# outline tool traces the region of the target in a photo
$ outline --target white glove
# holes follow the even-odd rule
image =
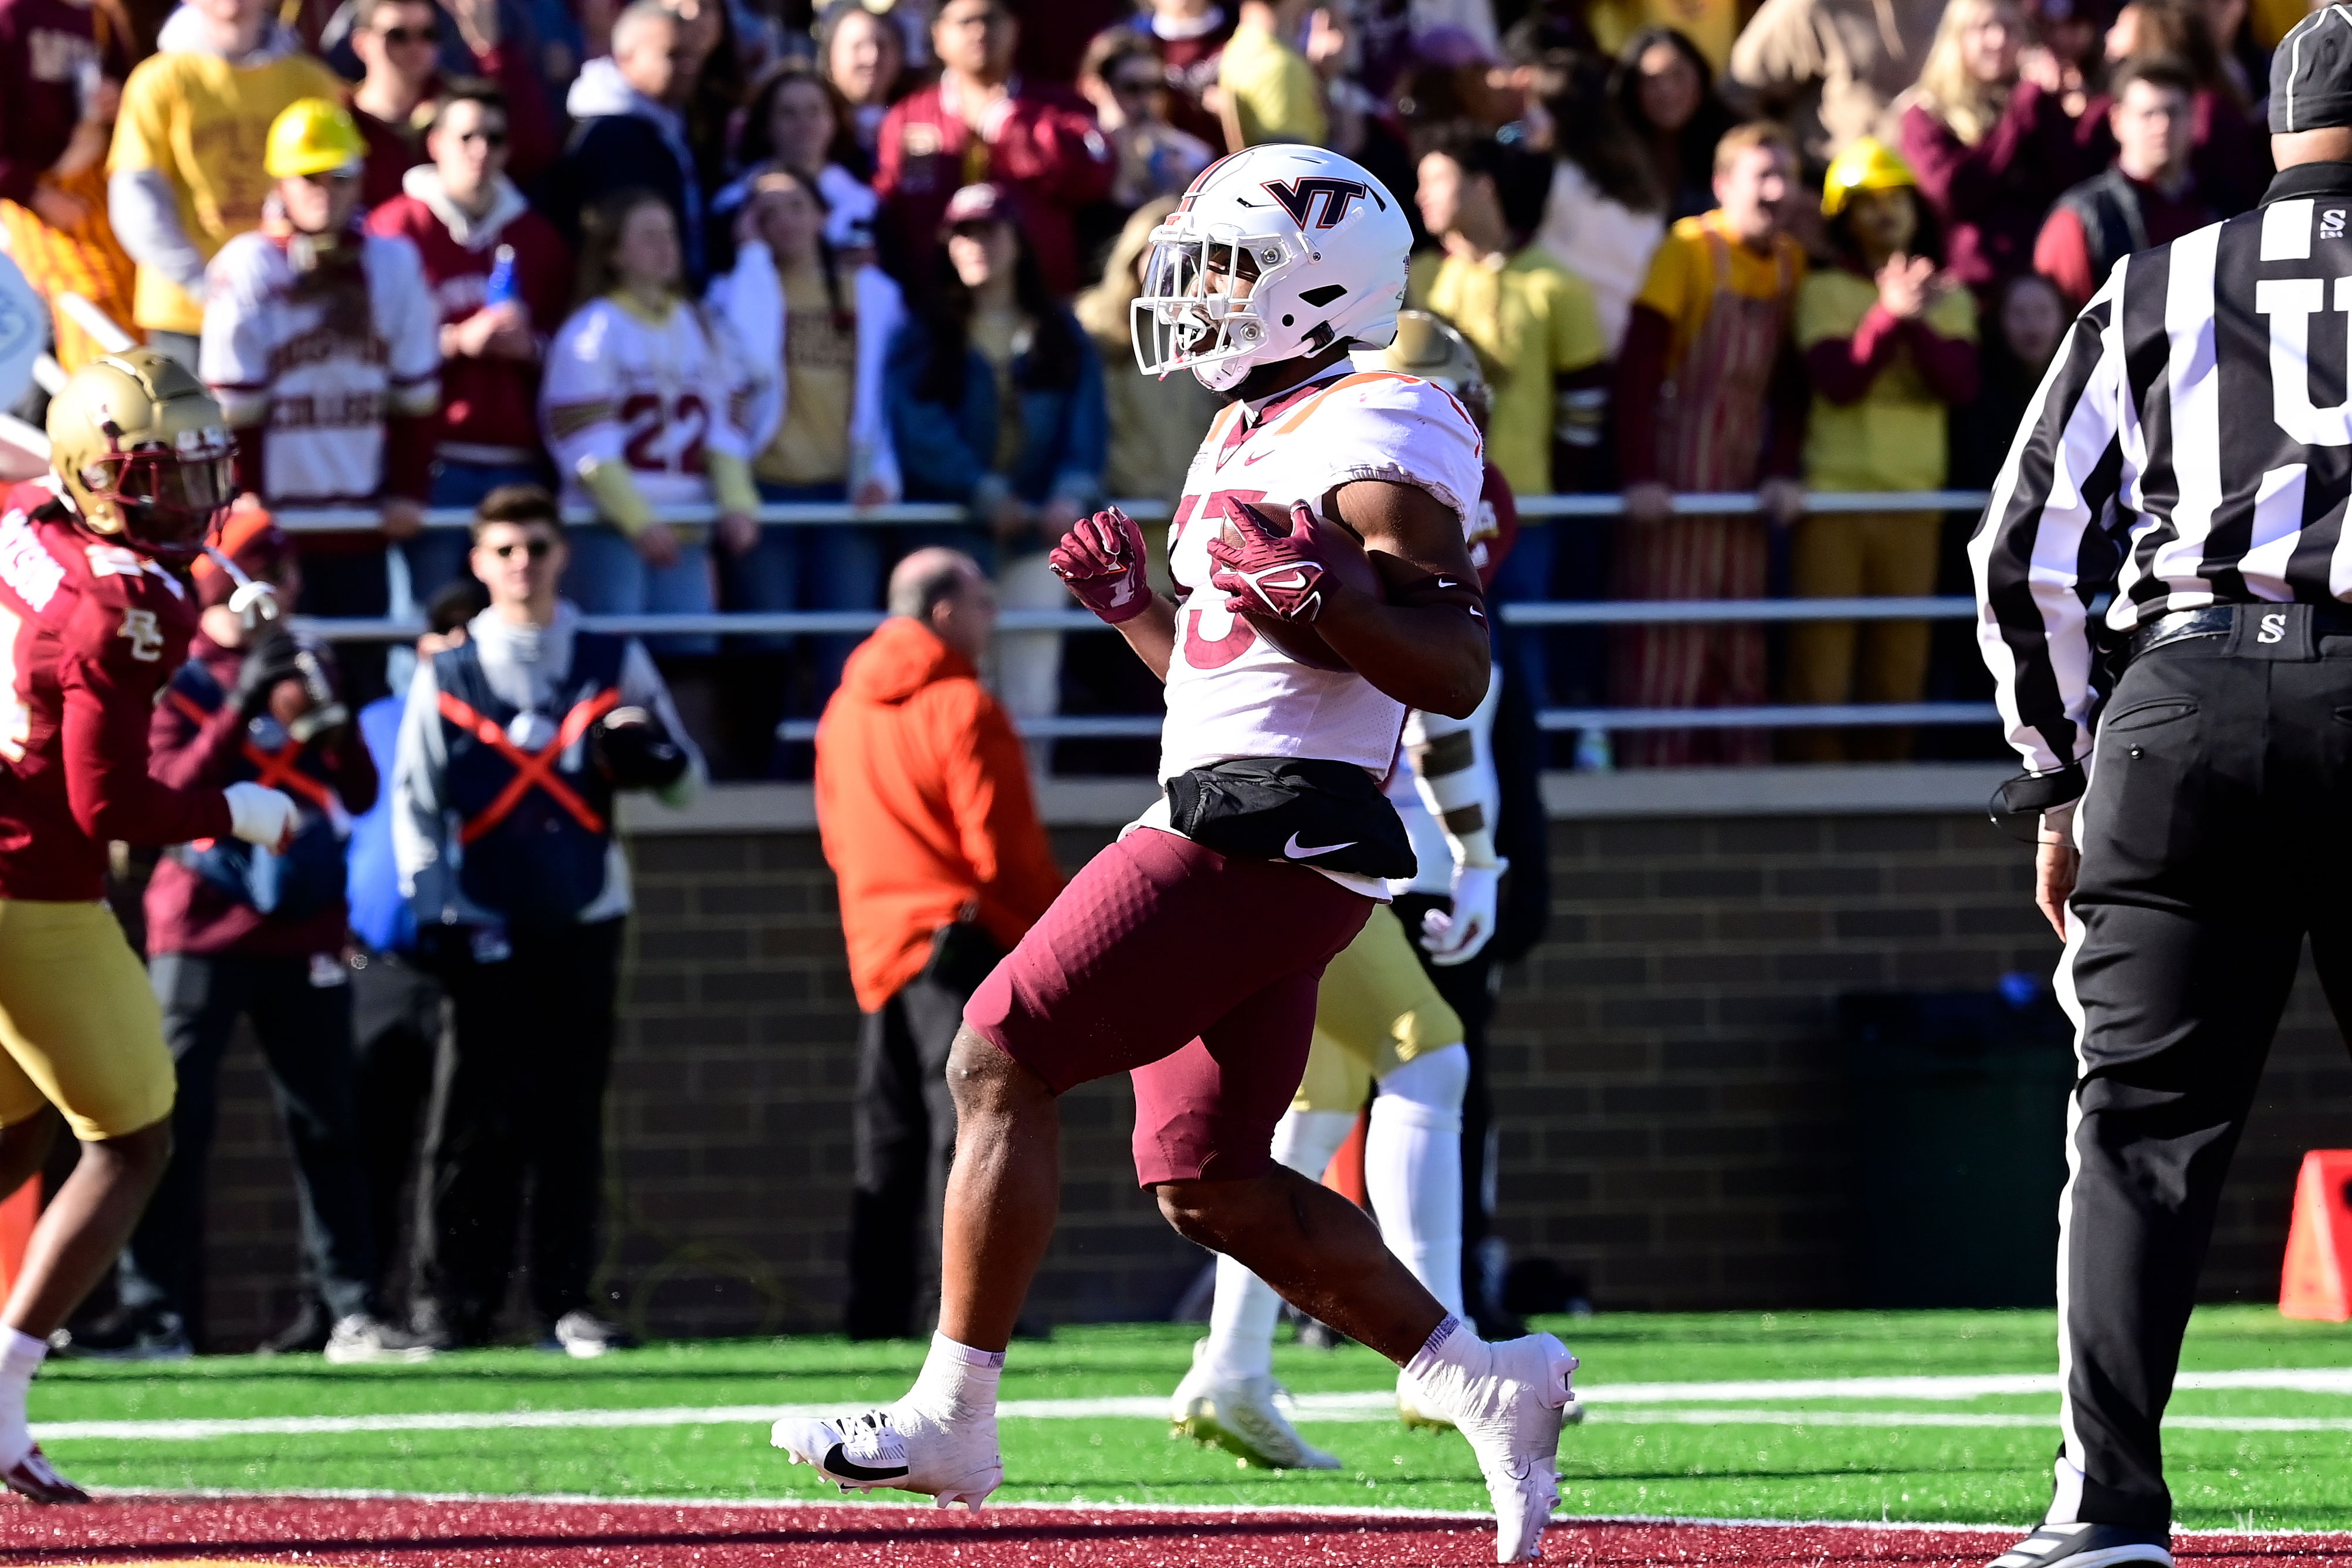
[[[290,796],[279,790],[247,781],[227,785],[224,791],[231,811],[233,835],[242,841],[282,852],[296,828],[299,809]]]
[[[1424,945],[1431,963],[1443,967],[1463,964],[1475,956],[1492,937],[1497,925],[1496,907],[1500,876],[1509,868],[1507,859],[1488,866],[1456,865],[1451,887],[1452,913],[1432,909],[1423,917]]]

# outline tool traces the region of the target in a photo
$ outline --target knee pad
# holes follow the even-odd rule
[[[1470,1060],[1465,1046],[1456,1043],[1404,1062],[1379,1081],[1379,1093],[1374,1103],[1374,1113],[1403,1116],[1420,1124],[1459,1131],[1461,1113],[1470,1074]]]

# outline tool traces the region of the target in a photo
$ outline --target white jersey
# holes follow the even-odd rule
[[[384,419],[434,414],[439,405],[439,312],[415,247],[404,238],[367,235],[346,238],[360,253],[358,277],[330,268],[300,270],[284,241],[256,230],[228,241],[209,264],[199,370],[232,425],[263,427],[262,483],[269,502],[367,502],[383,487]],[[353,285],[363,278],[364,300]]]
[[[561,473],[567,504],[593,505],[580,476],[591,465],[625,462],[645,502],[655,507],[708,505],[714,496],[703,465],[706,448],[749,460],[742,425],[750,388],[735,360],[700,310],[677,303],[658,324],[615,298],[605,296],[575,311],[555,336],[547,357],[541,389],[541,416],[548,444]]]
[[[1355,763],[1377,778],[1390,771],[1407,708],[1352,671],[1325,671],[1299,664],[1255,634],[1246,620],[1225,611],[1225,594],[1211,586],[1206,543],[1223,526],[1222,497],[1251,501],[1272,518],[1285,518],[1297,500],[1318,507],[1334,486],[1368,478],[1419,486],[1453,509],[1466,529],[1473,524],[1483,486],[1482,439],[1458,402],[1429,382],[1391,371],[1348,373],[1305,394],[1278,395],[1257,412],[1237,403],[1219,413],[1192,465],[1171,524],[1168,552],[1181,600],[1165,692],[1167,710],[1159,774],[1163,782],[1199,766],[1238,758],[1310,758]]]

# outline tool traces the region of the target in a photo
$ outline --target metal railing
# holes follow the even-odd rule
[[[1977,613],[1970,598],[1934,597],[1730,601],[1550,601],[1502,604],[1496,611],[1507,625],[1546,628],[1682,623],[1780,623],[1827,620],[1968,620]],[[1940,727],[1991,723],[1998,716],[1991,704],[1925,702],[1662,709],[1547,708],[1537,715],[1540,727],[1552,732],[1836,727]],[[624,635],[756,636],[868,633],[886,618],[878,612],[814,611],[585,616],[588,629]],[[838,504],[765,504],[753,515],[763,526],[968,526],[968,510],[953,504],[916,503],[862,508]],[[1810,512],[1944,512],[1980,508],[1989,497],[1981,491],[1885,493],[1815,492],[1804,498]],[[1018,723],[1031,738],[1151,738],[1160,732],[1157,715],[1028,716]],[[328,620],[297,617],[297,626],[341,642],[396,642],[415,638],[424,628],[411,617]],[[1604,518],[1622,517],[1623,500],[1612,495],[1521,497],[1517,502],[1522,518]],[[1073,610],[1005,610],[998,622],[1003,632],[1086,632],[1102,629],[1090,612]],[[379,520],[373,509],[346,507],[283,511],[277,519],[291,533],[373,529]],[[1757,497],[1745,494],[1676,495],[1674,508],[1682,515],[1744,515],[1760,510]],[[462,508],[434,508],[425,514],[429,529],[469,527],[473,514]],[[708,507],[672,507],[654,511],[662,521],[691,526],[709,521]],[[1118,503],[1140,521],[1164,520],[1171,509],[1166,502],[1137,499]],[[793,718],[778,728],[787,742],[813,738],[815,721]],[[590,507],[566,508],[567,525],[592,525],[598,517]]]

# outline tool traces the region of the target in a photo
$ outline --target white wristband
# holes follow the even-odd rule
[[[281,845],[294,826],[299,811],[293,800],[282,791],[247,781],[226,785],[224,792],[230,809],[233,835],[242,841],[275,850]]]

